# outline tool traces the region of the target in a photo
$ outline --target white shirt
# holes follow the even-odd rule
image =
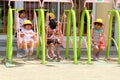
[[[34,33],[32,29],[28,30],[27,30],[23,28],[22,29],[21,31],[24,35],[23,40],[27,40],[27,41],[31,40],[34,34]]]

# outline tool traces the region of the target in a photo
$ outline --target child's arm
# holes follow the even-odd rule
[[[91,28],[90,32],[91,38],[90,36],[91,42],[93,41],[92,37],[93,33],[93,28]]]

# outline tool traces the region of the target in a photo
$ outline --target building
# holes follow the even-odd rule
[[[105,30],[107,34],[108,29],[107,31],[108,27],[108,23],[107,16],[108,10],[111,10],[112,8],[112,4],[98,3],[94,4],[96,3],[91,4],[93,3],[89,3],[88,5],[87,3],[87,8],[91,10],[93,10],[93,21],[97,18],[102,18],[105,23],[106,23],[106,27]],[[7,18],[8,4],[8,0],[0,0],[0,35],[6,34],[4,35],[6,35],[7,29]],[[70,9],[70,4],[63,4],[65,3],[60,4],[60,10],[58,10],[58,4],[56,3],[45,3],[44,8],[49,9],[49,11],[54,12],[56,16],[56,20],[57,18],[59,21],[61,16],[58,14],[62,14],[64,11],[65,8],[66,10]],[[32,2],[12,2],[11,5],[11,7],[16,8],[24,7],[27,10],[28,14],[31,13],[32,9],[37,8],[39,8],[38,3]],[[84,8],[83,6],[84,4],[84,0],[73,0],[75,6],[74,9],[76,13],[76,16],[78,16],[77,19],[77,26],[80,26],[80,19],[81,13]],[[116,34],[114,32],[118,31],[116,30],[118,29],[114,27],[113,36],[114,35]],[[84,34],[86,34],[86,28],[84,28]],[[60,11],[59,13],[57,12]],[[79,27],[78,28],[79,30]]]

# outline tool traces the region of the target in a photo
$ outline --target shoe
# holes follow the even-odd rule
[[[98,59],[97,58],[93,58],[93,61],[98,61]]]
[[[94,54],[92,55],[93,61],[97,61],[96,54]]]
[[[18,53],[17,52],[17,56],[18,58],[22,58],[24,56],[22,54]]]
[[[24,58],[28,56],[28,54],[25,54],[21,57]]]
[[[100,55],[98,51],[96,54],[96,58],[99,59],[99,55]]]
[[[51,59],[50,60],[52,59],[51,56],[47,55],[46,54],[47,59]]]
[[[59,63],[62,58],[59,53],[58,55],[57,53],[57,60]]]

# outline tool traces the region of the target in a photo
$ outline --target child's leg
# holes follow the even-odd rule
[[[51,58],[49,55],[49,46],[46,46],[46,56],[48,59],[52,59]]]
[[[23,41],[22,44],[25,51],[25,53],[24,57],[27,56],[28,56],[28,50],[27,45],[27,41]]]
[[[99,50],[97,46],[96,45],[93,49],[93,59],[96,60],[96,54],[97,54]]]
[[[29,55],[31,56],[33,54],[34,44],[34,40],[31,40],[29,44],[30,44],[30,50]]]
[[[60,52],[59,47],[60,47],[59,44],[55,44],[56,52],[58,61],[59,60],[61,60]]]
[[[99,48],[99,50],[96,55],[96,56],[99,60],[99,57],[103,50],[102,48]]]
[[[53,58],[57,57],[56,56],[54,52],[54,45],[55,44],[51,43],[49,49],[50,47],[50,56]]]

